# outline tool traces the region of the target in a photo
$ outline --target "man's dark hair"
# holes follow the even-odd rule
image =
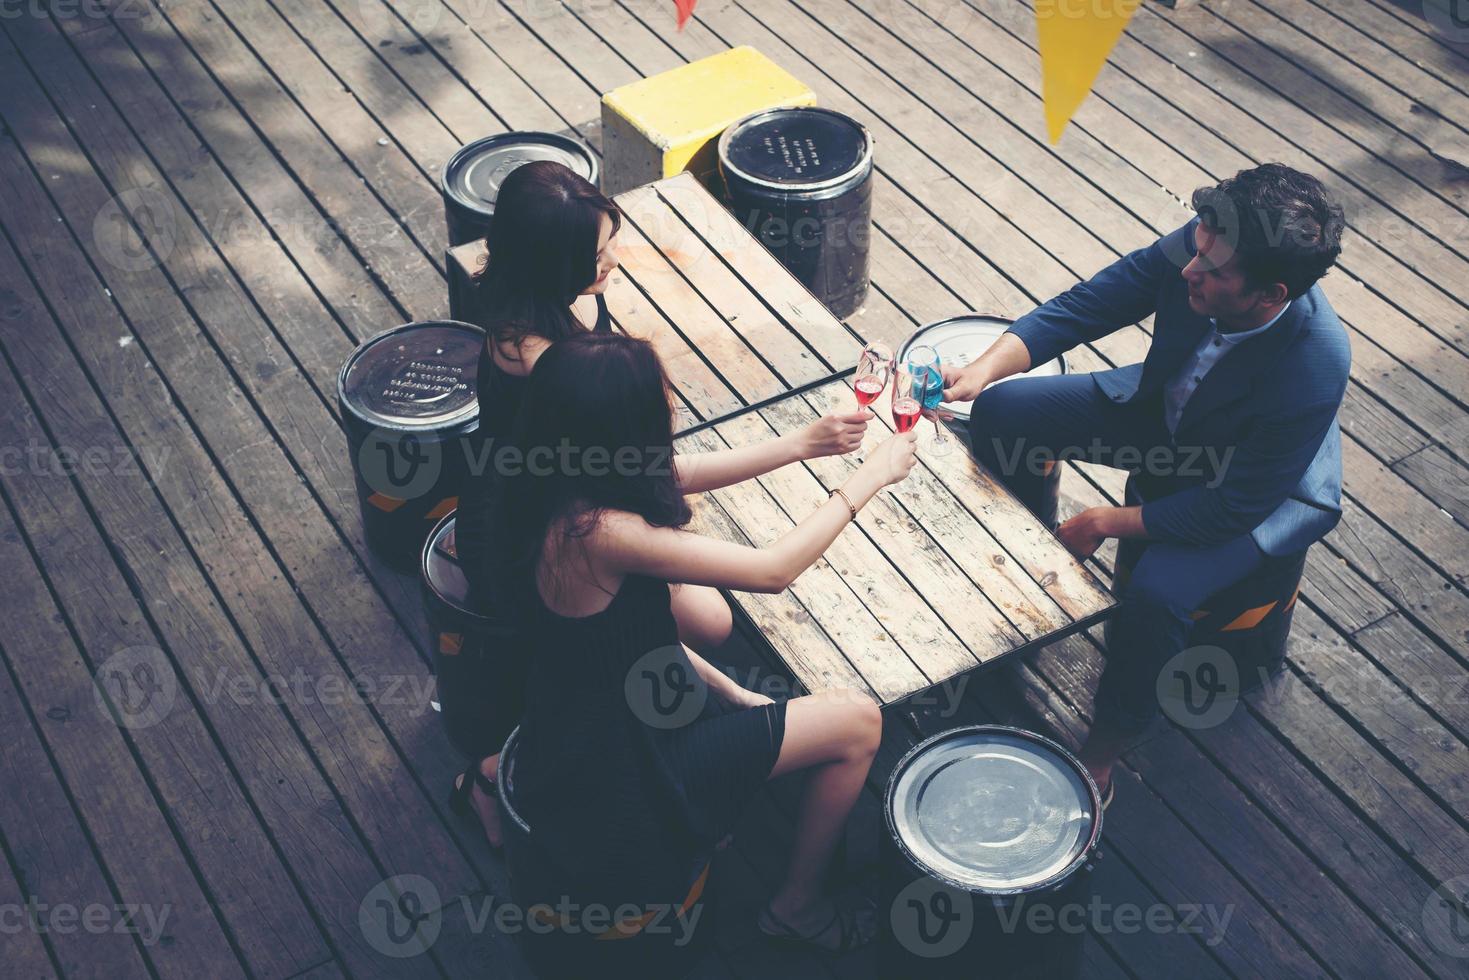
[[[1213,187],[1198,188],[1192,196],[1192,206],[1206,227],[1232,243],[1247,284],[1255,288],[1283,282],[1291,299],[1301,296],[1326,273],[1338,259],[1345,222],[1343,211],[1315,177],[1275,162],[1240,172]]]

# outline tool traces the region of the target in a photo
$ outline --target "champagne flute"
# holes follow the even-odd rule
[[[889,348],[878,342],[866,344],[862,351],[855,372],[853,385],[857,401],[860,407],[867,407],[877,400],[886,386],[894,365],[893,357]]]
[[[943,379],[939,355],[933,347],[919,344],[908,351],[905,365],[919,382],[919,398],[925,415],[934,423],[936,435],[932,453],[938,456],[946,455],[952,451],[953,441],[945,431],[939,417],[940,407],[942,403]]]
[[[925,382],[923,378],[913,373],[907,362],[897,367],[894,375],[891,408],[895,430],[903,434],[914,428],[922,411],[922,399]]]

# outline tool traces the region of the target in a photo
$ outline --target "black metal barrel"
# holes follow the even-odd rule
[[[421,587],[433,654],[438,698],[445,727],[452,743],[467,759],[482,760],[499,752],[505,740],[521,717],[526,662],[517,645],[517,631],[488,613],[489,603],[474,594],[457,550],[456,513],[445,517],[435,526],[424,545],[421,560]]]
[[[771,109],[749,116],[725,130],[719,141],[719,165],[732,213],[837,317],[846,317],[861,307],[868,290],[873,160],[873,141],[863,125],[840,113],[815,107]]]
[[[373,551],[396,568],[411,573],[433,524],[455,509],[460,491],[466,484],[473,456],[465,439],[478,428],[478,407],[475,388],[478,359],[486,338],[482,328],[458,321],[426,321],[402,325],[371,338],[356,349],[343,366],[338,376],[338,402],[349,445],[366,539]]]
[[[713,917],[711,863],[702,860],[663,903],[639,915],[640,907],[585,900],[577,868],[566,867],[553,848],[542,842],[517,805],[516,780],[518,729],[505,742],[500,758],[498,785],[511,902],[530,920],[514,932],[520,949],[539,977],[619,977],[675,978],[687,975],[711,949],[718,928]],[[594,811],[597,801],[589,799],[586,805]]]
[[[1259,570],[1205,599],[1200,608],[1192,611],[1193,623],[1186,640],[1186,648],[1222,650],[1229,660],[1226,688],[1236,688],[1242,692],[1254,689],[1282,670],[1290,631],[1307,557],[1307,551],[1284,555],[1267,555]],[[1113,586],[1114,593],[1121,596],[1134,568],[1144,555],[1149,543],[1144,539],[1128,538],[1118,540]],[[1173,490],[1165,485],[1159,493],[1144,487],[1147,479],[1135,474],[1126,482],[1124,499],[1127,506],[1137,506]],[[1103,629],[1105,646],[1112,648],[1113,628],[1110,619]]]
[[[1048,738],[1020,729],[995,724],[961,727],[935,735],[911,749],[896,766],[888,782],[884,808],[888,835],[879,918],[889,927],[878,942],[879,975],[955,978],[1063,978],[1076,973],[1082,940],[1090,924],[1091,869],[1097,859],[1102,820],[1098,789],[1076,757]]]
[[[449,244],[454,246],[486,237],[501,184],[509,173],[523,164],[538,160],[552,160],[563,164],[595,185],[599,177],[599,165],[591,152],[579,141],[554,133],[518,131],[481,138],[461,147],[444,166],[441,177],[441,190],[445,206]]]

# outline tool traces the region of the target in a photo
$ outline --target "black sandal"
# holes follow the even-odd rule
[[[449,809],[457,816],[467,819],[473,819],[478,825],[479,815],[471,801],[472,789],[477,788],[498,804],[497,782],[484,775],[480,769],[480,764],[476,762],[471,764],[453,784],[448,800]],[[500,845],[492,844],[497,850]]]
[[[801,934],[778,918],[767,903],[757,919],[757,928],[768,938],[790,943],[797,943],[820,950],[836,954],[846,953],[859,948],[871,941],[871,936],[864,937],[858,927],[856,911],[843,909],[833,901],[833,915],[822,927],[808,934]],[[828,934],[834,925],[838,928],[838,940],[835,946],[818,941]]]

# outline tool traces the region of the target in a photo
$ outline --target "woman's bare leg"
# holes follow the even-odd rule
[[[822,900],[822,880],[847,819],[860,794],[881,738],[882,719],[879,707],[866,694],[853,690],[837,690],[791,700],[787,703],[784,740],[771,778],[798,770],[810,769],[797,821],[786,881],[771,900],[770,909],[781,921],[800,932],[818,929],[830,919],[830,912]]]
[[[702,655],[706,655],[721,646],[728,638],[732,630],[732,614],[728,603],[718,590],[708,586],[678,584],[671,587],[671,607],[677,623],[680,641]]]
[[[503,839],[498,799],[494,794],[488,794],[477,785],[471,788],[469,799],[477,814],[489,843],[495,847],[501,847]],[[486,778],[495,781],[498,771],[499,753],[481,760],[480,771]],[[456,785],[465,777],[461,775],[456,781]]]

